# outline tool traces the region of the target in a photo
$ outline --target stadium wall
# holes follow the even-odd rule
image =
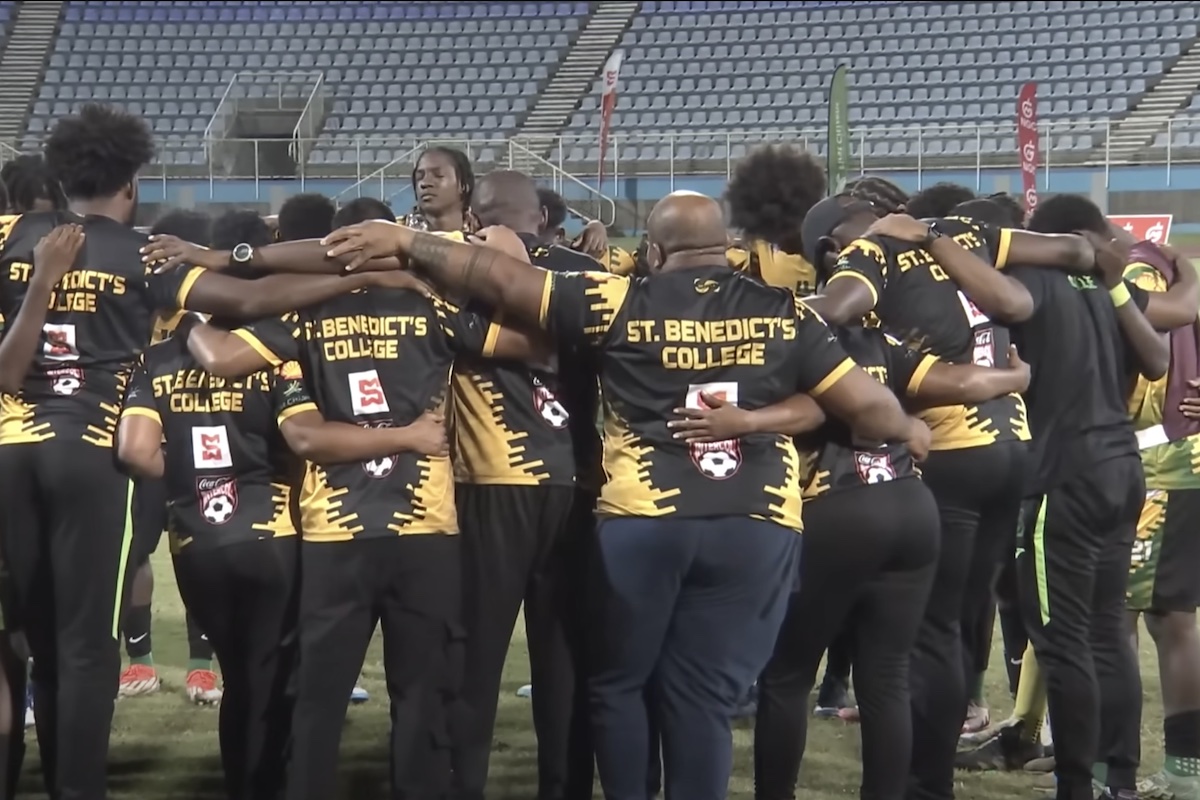
[[[1109,167],[1062,167],[1039,171],[1039,191],[1046,194],[1069,192],[1089,195],[1109,213],[1169,213],[1175,216],[1176,229],[1185,232],[1200,231],[1200,165],[1141,165]],[[139,189],[145,215],[152,215],[163,205],[180,208],[214,205],[275,211],[291,194],[307,191],[319,192],[343,201],[359,196],[373,196],[390,202],[398,210],[406,210],[413,200],[408,180],[402,177],[365,181],[356,185],[352,180],[327,178],[302,180],[171,179],[146,176],[141,179]],[[641,176],[605,180],[603,193],[630,209],[635,209],[640,220],[651,204],[672,190],[686,189],[719,197],[727,179],[722,175],[669,176]],[[983,192],[1020,191],[1019,169],[986,169],[873,171],[894,180],[911,192],[940,181],[956,182]],[[581,187],[568,182],[561,189],[568,200],[584,211],[595,200]],[[594,177],[574,176],[594,186]],[[394,172],[403,175],[403,167]]]

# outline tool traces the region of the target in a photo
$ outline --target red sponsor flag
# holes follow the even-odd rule
[[[609,132],[612,116],[617,97],[617,88],[620,68],[623,60],[623,51],[619,49],[612,53],[604,66],[603,74],[598,173],[598,189],[602,187],[604,178]]]
[[[1017,108],[1017,139],[1022,177],[1024,201],[1027,215],[1033,212],[1037,204],[1036,175],[1039,145],[1039,139],[1037,127],[1037,111],[1036,84],[1031,82],[1023,85],[1019,93]]]
[[[1168,240],[1173,215],[1167,214],[1140,214],[1138,215],[1108,215],[1108,220],[1131,234],[1136,241],[1148,241],[1158,244],[1166,244]]]

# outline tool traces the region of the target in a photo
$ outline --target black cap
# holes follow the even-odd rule
[[[818,262],[826,247],[825,241],[829,239],[836,228],[852,217],[865,211],[873,210],[874,206],[868,201],[845,195],[837,195],[822,200],[812,207],[803,220],[801,231],[801,235],[804,258],[815,267],[819,266]]]

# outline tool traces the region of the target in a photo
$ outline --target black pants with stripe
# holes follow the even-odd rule
[[[950,800],[954,795],[954,766],[957,746],[968,703],[968,682],[975,669],[975,657],[963,646],[963,629],[972,627],[992,600],[992,588],[1004,553],[1012,554],[1025,474],[1026,445],[1018,440],[973,448],[932,452],[921,470],[938,506],[941,534],[938,566],[910,666],[913,722],[912,764],[906,797],[912,800]]]
[[[909,659],[933,581],[938,549],[938,516],[931,493],[918,477],[863,487],[804,503],[804,556],[800,571],[800,590],[792,598],[771,659],[760,678],[754,752],[756,800],[792,800],[806,743],[810,693],[825,649],[839,638],[854,651],[855,690],[862,716],[862,798],[872,800],[901,799],[908,770],[912,730],[909,695]]]
[[[108,746],[120,667],[119,618],[126,593],[125,577],[131,554],[131,481],[116,469],[113,450],[81,442],[52,440],[40,443],[0,446],[0,485],[5,486],[5,501],[0,506],[0,548],[9,567],[11,609],[25,631],[34,661],[33,679],[39,746],[48,793],[57,800],[103,800],[106,796]]]
[[[291,706],[288,690],[295,662],[298,560],[299,542],[295,536],[239,543],[201,551],[191,545],[173,558],[180,596],[207,633],[221,666],[224,688],[219,714],[219,743],[227,793],[230,800],[272,800],[282,796],[286,748],[291,724]]]
[[[1141,682],[1136,654],[1131,646],[1125,604],[1132,546],[1144,498],[1144,480],[1141,459],[1133,455],[1102,462],[1049,492],[1045,497],[1028,500],[1023,508],[1021,542],[1018,552],[1018,577],[1026,628],[1046,680],[1056,759],[1057,797],[1061,800],[1092,798],[1092,763],[1107,760],[1109,786],[1133,790],[1140,753]]]
[[[299,663],[293,719],[293,747],[287,778],[287,800],[327,800],[337,796],[339,744],[349,701],[377,623],[382,629],[384,667],[391,709],[390,757],[392,798],[439,798],[450,789],[450,722],[461,682],[464,631],[460,623],[461,591],[461,552],[459,535],[410,534],[329,542],[302,541],[299,631]]]
[[[581,607],[586,549],[591,545],[590,507],[573,513],[576,492],[573,486],[516,486],[460,484],[455,488],[463,551],[464,616],[467,638],[462,697],[467,712],[456,735],[453,759],[457,799],[483,800],[502,675],[515,622],[523,604],[533,690],[532,709],[538,744],[538,799],[559,800],[567,796],[591,798],[591,751],[586,742],[586,715],[577,713],[577,665],[583,656],[578,640],[582,632]]]

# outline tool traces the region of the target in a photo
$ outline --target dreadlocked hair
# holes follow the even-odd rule
[[[759,239],[775,245],[798,237],[800,225],[810,209],[825,196],[827,183],[824,168],[814,155],[804,149],[783,143],[772,143],[756,147],[736,164],[725,191],[725,199],[729,208],[731,225],[743,231],[748,238]]]
[[[87,200],[112,197],[135,180],[139,171],[153,159],[155,150],[151,131],[143,119],[113,107],[97,104],[85,104],[76,115],[62,118],[57,122],[44,143],[44,157],[50,177],[60,185],[68,198]]]
[[[50,175],[44,158],[39,154],[27,154],[19,156],[4,164],[0,171],[0,180],[7,192],[7,207],[15,213],[25,213],[33,210],[38,201],[47,201],[56,209],[64,209],[66,204],[61,188]]]
[[[430,146],[422,153],[422,157],[428,153],[438,153],[450,159],[453,165],[460,189],[460,200],[464,211],[470,207],[476,182],[474,172],[470,160],[465,153],[457,149],[444,146]],[[411,175],[414,193],[416,189],[416,167]]]
[[[864,176],[847,183],[843,192],[857,199],[868,201],[883,213],[890,214],[903,211],[909,199],[907,193],[896,184],[884,178],[875,176]]]

